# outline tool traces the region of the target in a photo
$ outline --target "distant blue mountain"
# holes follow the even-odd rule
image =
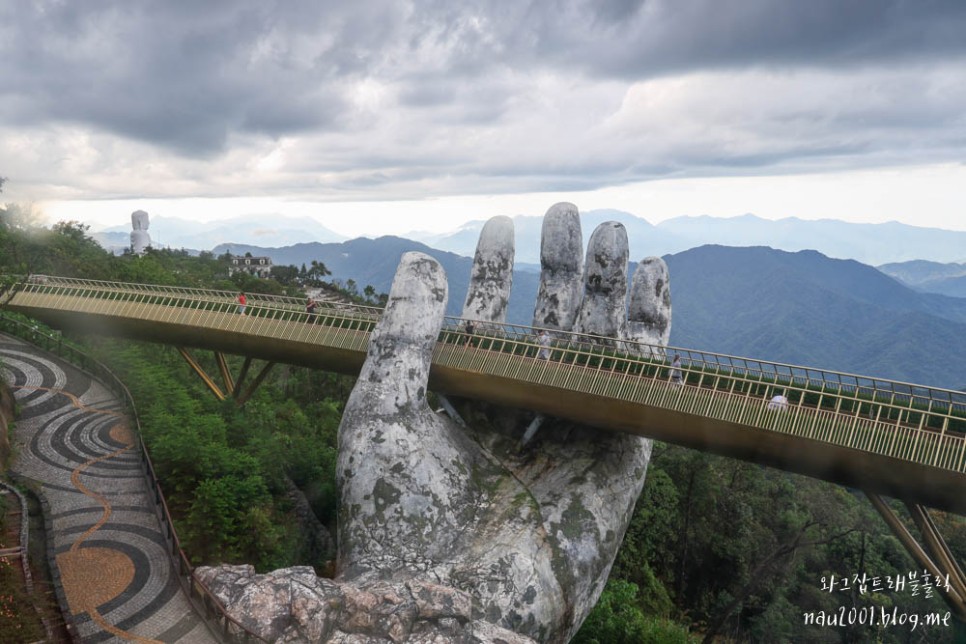
[[[834,260],[814,251],[786,252],[761,247],[745,248],[706,246],[665,257],[670,271],[673,308],[672,343],[732,354],[960,389],[966,387],[966,299],[918,293],[869,266],[848,260]]]
[[[630,213],[614,210],[595,210],[581,213],[585,244],[595,226],[606,220],[620,221],[627,228],[632,258],[638,260],[647,256],[674,253],[709,244],[733,246],[764,246],[787,251],[816,250],[830,257],[855,260],[872,265],[921,259],[943,262],[966,262],[966,232],[911,226],[894,222],[879,224],[855,224],[829,219],[812,221],[790,218],[773,221],[750,215],[728,218],[704,216],[673,218],[654,225]],[[465,255],[472,255],[483,221],[467,223],[454,233],[439,235],[416,235],[412,237],[434,247]],[[515,220],[518,261],[539,263],[541,217],[517,216]]]
[[[872,265],[918,259],[946,262],[966,260],[966,232],[912,226],[895,222],[876,224],[854,224],[831,219],[805,220],[792,217],[776,220],[765,220],[752,215],[731,218],[699,217],[680,217],[662,222],[658,227],[684,241],[687,245],[671,251],[676,252],[701,245],[716,244],[731,246],[766,246],[787,251],[816,250],[830,257],[856,260]]]
[[[683,244],[682,248],[689,248],[685,242],[663,232],[642,218],[617,210],[595,210],[581,213],[581,223],[585,246],[596,227],[606,221],[617,221],[623,224],[627,232],[633,259],[637,260],[670,252],[671,247]],[[486,221],[468,222],[452,233],[429,235],[412,234],[408,236],[432,247],[467,256],[473,256],[478,238]],[[516,255],[517,262],[539,265],[543,216],[515,216],[514,220]]]
[[[966,386],[966,299],[917,292],[872,267],[855,261],[832,259],[814,251],[785,252],[764,247],[741,248],[710,245],[664,256],[670,269],[673,312],[671,344],[760,359],[868,375],[958,389]],[[271,256],[275,264],[309,265],[312,260],[323,261],[337,280],[354,279],[361,288],[370,284],[379,292],[388,292],[401,254],[414,249],[435,257],[446,271],[450,287],[448,314],[458,315],[463,307],[472,259],[394,236],[327,244],[310,243],[281,248],[265,248],[232,244],[231,252]],[[516,269],[507,318],[513,323],[530,324],[539,283],[538,267],[524,264]],[[228,247],[218,246],[214,253],[223,253]]]
[[[347,238],[330,230],[309,217],[288,217],[269,215],[248,215],[225,220],[203,222],[163,216],[151,217],[148,232],[154,246],[179,249],[207,250],[222,242],[268,247],[279,247],[306,241],[333,242],[343,241]],[[118,246],[124,248],[129,246],[131,228],[129,224],[107,228],[92,235],[105,248],[116,251]]]
[[[886,264],[878,267],[880,271],[919,291],[966,298],[966,263],[940,263],[921,260],[907,262]]]
[[[808,221],[792,218],[773,221],[750,215],[728,218],[704,216],[673,218],[654,226],[641,217],[620,210],[593,210],[581,213],[585,244],[596,226],[607,220],[620,221],[627,229],[632,260],[680,252],[707,244],[735,246],[764,246],[789,251],[814,249],[830,257],[856,260],[871,265],[920,260],[939,262],[966,262],[966,232],[917,227],[897,223],[873,224],[852,224],[834,220]],[[275,248],[309,242],[331,243],[345,241],[344,237],[326,228],[311,218],[265,215],[241,217],[206,223],[161,216],[152,218],[149,233],[156,246],[194,250],[210,250],[216,246],[239,247],[243,245]],[[411,233],[405,236],[433,248],[472,257],[483,221],[472,221],[444,234]],[[515,216],[517,262],[539,264],[542,216]],[[95,239],[115,252],[129,246],[130,226],[122,225],[94,233]]]

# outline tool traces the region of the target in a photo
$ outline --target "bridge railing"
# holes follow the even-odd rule
[[[604,349],[642,358],[653,364],[657,358],[665,359],[675,353],[681,354],[685,372],[714,370],[717,374],[726,371],[747,381],[768,382],[838,393],[855,399],[889,399],[895,406],[918,410],[922,407],[963,411],[966,407],[966,393],[846,373],[694,350],[682,347],[664,347],[631,341],[616,342],[609,338],[585,334],[563,333],[550,330],[555,352],[570,349],[596,354]],[[157,304],[183,309],[225,312],[237,312],[236,292],[222,290],[90,280],[47,276],[32,276],[21,288],[32,292],[68,295],[84,298]],[[315,322],[330,325],[345,326],[346,321],[356,321],[359,330],[369,330],[381,314],[380,308],[351,304],[321,302],[314,317],[304,310],[305,299],[286,296],[252,294],[248,303],[248,313],[275,320]],[[535,328],[518,325],[477,322],[477,333],[484,337],[491,335],[531,342],[531,350],[536,351]],[[461,319],[447,317],[446,328],[451,334],[464,332]]]
[[[238,306],[237,297],[240,292],[192,287],[131,283],[40,275],[32,275],[22,280],[18,288],[22,291],[43,294],[67,295],[98,300],[127,301],[180,306],[192,304],[202,304],[212,310],[234,311]],[[247,308],[257,310],[281,310],[295,312],[306,312],[306,298],[260,293],[246,293]],[[316,302],[318,312],[327,311],[353,312],[362,317],[379,316],[382,309],[364,305],[339,302],[323,299]]]
[[[638,372],[657,369],[669,376],[671,356],[681,355],[682,370],[686,382],[706,380],[711,373],[720,378],[728,377],[749,384],[769,385],[780,394],[783,387],[810,392],[825,392],[849,399],[865,401],[872,399],[905,409],[949,411],[953,417],[966,416],[966,393],[940,388],[860,375],[696,350],[683,347],[654,345],[631,340],[616,340],[608,337],[544,329],[551,336],[551,353],[554,360],[567,362],[622,361],[637,362],[637,368],[628,365],[627,370]],[[510,350],[523,355],[535,356],[539,347],[536,336],[540,329],[518,325],[475,322],[474,339],[488,348]],[[467,341],[471,335],[465,331],[464,320],[448,316],[443,327],[452,342]],[[510,349],[510,343],[516,343],[519,347]]]
[[[962,468],[962,457],[954,458],[945,453],[956,449],[966,427],[966,395],[960,392],[896,381],[676,347],[666,347],[606,337],[548,330],[552,339],[549,362],[569,366],[572,371],[544,383],[566,388],[579,386],[581,378],[603,373],[619,374],[625,383],[616,395],[629,388],[631,382],[646,380],[668,384],[671,355],[680,354],[683,386],[714,393],[717,398],[727,397],[755,409],[804,412],[810,408],[854,428],[872,421],[879,432],[889,431],[889,444],[876,446],[874,451],[891,455],[920,452],[920,446],[935,443],[937,432],[944,447],[931,448],[929,460],[954,463],[954,469]],[[33,278],[20,287],[28,293],[71,296],[79,309],[94,311],[112,301],[166,307],[165,321],[204,324],[195,313],[238,313],[234,292],[176,287],[117,283],[42,276]],[[257,321],[294,323],[283,330],[304,341],[323,340],[307,330],[306,323],[346,331],[371,332],[382,313],[379,308],[329,303],[312,316],[305,312],[302,298],[252,295],[245,318],[248,331],[258,333]],[[473,334],[467,332],[464,319],[446,317],[440,336],[441,342],[526,359],[536,359],[539,349],[535,328],[520,325],[475,321]],[[741,418],[748,424],[777,431],[789,422],[773,414]],[[865,431],[848,430],[850,447],[875,441]],[[474,370],[486,366],[465,350],[459,366]],[[354,348],[364,348],[353,335]]]
[[[441,341],[462,348],[436,353],[434,362],[457,368],[670,409],[820,441],[966,473],[966,408],[959,392],[810,369],[807,377],[802,373],[805,368],[669,347],[659,347],[557,332],[548,361],[537,358],[539,348],[526,327],[487,324],[481,333],[468,334],[455,319],[447,320]],[[679,384],[669,381],[670,367],[666,353],[681,353],[683,381]]]
[[[52,298],[71,298],[70,310],[86,313],[119,314],[139,316],[152,315],[164,322],[191,324],[210,324],[220,315],[240,313],[242,309],[237,301],[238,292],[200,288],[128,283],[35,275],[18,283],[16,290],[25,296],[38,298],[42,306]],[[328,301],[318,301],[314,314],[306,311],[306,299],[280,295],[249,294],[245,307],[245,320],[268,320],[280,322],[302,322],[366,331],[370,330],[381,315],[381,309],[362,305]],[[163,307],[165,313],[158,318],[158,307]],[[236,322],[231,327],[238,329],[241,325]]]

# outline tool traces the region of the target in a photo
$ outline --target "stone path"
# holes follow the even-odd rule
[[[16,456],[12,469],[18,475],[36,482],[46,502],[50,564],[60,583],[62,606],[83,643],[118,642],[216,642],[181,591],[166,552],[166,545],[141,470],[132,435],[115,396],[101,384],[70,365],[15,338],[0,334],[0,355],[2,375],[14,392],[20,411],[12,441]]]

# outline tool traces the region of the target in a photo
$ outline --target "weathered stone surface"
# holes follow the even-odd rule
[[[342,589],[330,580],[318,577],[310,567],[296,567],[278,570],[262,575],[256,574],[250,565],[233,566],[225,565],[217,567],[198,567],[196,575],[229,610],[230,614],[246,628],[264,639],[274,642],[325,642],[332,633],[342,614],[345,601]]]
[[[669,272],[665,261],[658,257],[647,257],[639,263],[632,280],[628,313],[628,339],[633,341],[655,346],[651,347],[638,347],[627,345],[643,355],[657,354],[663,358],[663,351],[656,348],[666,346],[670,338],[671,324],[671,302]]]
[[[346,613],[340,624],[341,630],[351,633],[358,633],[387,639],[393,642],[407,642],[418,613],[415,600],[409,595],[408,590],[403,584],[396,585],[385,582],[378,582],[365,585],[362,589],[347,583],[343,588],[346,598]]]
[[[627,274],[629,251],[626,231],[623,225],[617,222],[604,222],[596,228],[589,241],[585,265],[583,298],[574,326],[575,332],[620,339],[626,338],[626,318]],[[603,342],[610,345],[615,342]]]
[[[197,568],[198,578],[225,604],[232,616],[260,637],[270,642],[381,644],[400,643],[419,644],[483,643],[533,644],[533,640],[484,621],[471,619],[472,599],[467,593],[432,582],[414,579],[402,582],[339,583],[315,577],[310,568],[298,567],[280,570],[264,575],[255,574],[252,566],[223,566]]]
[[[395,571],[435,571],[442,576],[449,567],[454,553],[459,551],[463,528],[476,522],[480,496],[467,483],[465,474],[478,468],[479,451],[473,449],[466,437],[429,409],[426,403],[426,385],[432,349],[441,325],[447,290],[444,272],[435,260],[417,253],[408,253],[402,258],[389,297],[386,312],[373,332],[367,360],[347,404],[340,427],[337,477],[341,493],[338,575],[346,579],[373,576],[384,579]]]
[[[413,581],[406,583],[416,603],[418,615],[421,619],[453,619],[460,623],[470,622],[473,613],[472,609],[473,601],[471,596],[448,586],[438,584]]]
[[[286,496],[292,504],[294,517],[300,534],[299,560],[320,565],[335,558],[335,543],[329,531],[318,519],[304,493],[291,480],[286,479],[288,490]]]
[[[510,291],[512,284],[512,274],[515,251],[514,228],[512,219],[505,216],[491,218],[485,225],[478,241],[468,289],[462,315],[466,319],[505,322]]]
[[[485,621],[480,620],[474,623],[471,633],[471,637],[468,641],[472,644],[529,644],[533,642],[532,639],[507,630]]]
[[[535,305],[532,326],[560,330],[571,330],[582,294],[583,262],[583,243],[578,208],[570,203],[563,202],[554,205],[547,212],[542,223],[541,252],[541,277],[539,291]]]
[[[373,396],[368,364],[347,407],[340,432],[344,452],[356,456],[339,460],[343,499],[340,570],[342,580],[398,579],[425,573],[472,595],[483,619],[542,641],[562,642],[569,639],[598,598],[642,485],[650,452],[650,441],[622,435],[607,436],[555,421],[555,430],[542,432],[523,455],[515,447],[530,419],[517,412],[503,413],[465,402],[463,416],[472,419],[467,429],[427,410],[424,397],[413,396],[412,373],[400,369],[397,382],[381,375],[378,381],[393,393],[395,411],[384,412]],[[625,339],[628,241],[623,226],[610,222],[595,230],[588,251],[582,297],[557,298],[557,320],[577,320],[584,332]],[[580,264],[580,233],[569,205],[550,209],[556,222],[545,227],[544,255],[549,258],[544,280],[565,272],[571,280]],[[424,319],[441,315],[441,305],[408,295],[417,291],[438,292],[441,269],[410,272],[403,263],[394,282],[388,315]],[[398,364],[401,352],[418,343],[407,324],[389,322],[375,333],[380,358]],[[504,307],[487,305],[487,296],[503,300],[504,294],[479,288],[474,320],[501,322]],[[416,361],[415,371],[424,383],[422,363]]]

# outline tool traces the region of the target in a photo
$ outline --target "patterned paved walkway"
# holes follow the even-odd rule
[[[12,440],[17,454],[12,470],[21,476],[36,481],[47,504],[48,545],[71,620],[84,643],[117,642],[216,642],[182,593],[166,553],[165,542],[141,471],[131,434],[116,397],[100,383],[66,363],[12,337],[0,334],[0,358],[3,362],[3,377],[13,390],[21,411]]]

